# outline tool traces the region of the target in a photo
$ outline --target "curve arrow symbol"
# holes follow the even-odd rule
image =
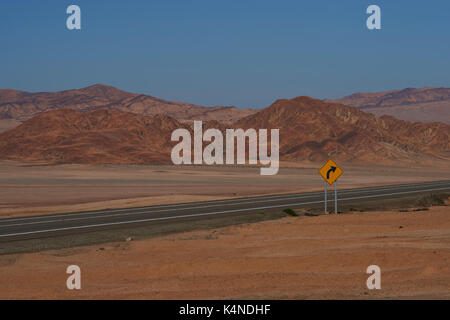
[[[334,172],[333,173],[335,172],[337,168],[335,166],[331,166],[331,167],[327,172],[327,178],[328,180],[330,176],[330,172]]]

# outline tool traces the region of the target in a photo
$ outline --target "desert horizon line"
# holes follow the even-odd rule
[[[230,104],[202,104],[192,103],[187,100],[181,99],[162,98],[157,94],[143,93],[132,90],[130,91],[122,89],[117,86],[99,82],[81,87],[50,91],[42,90],[36,91],[16,89],[10,87],[4,88],[0,88],[0,95],[2,91],[11,91],[32,94],[52,94],[96,88],[108,88],[127,93],[141,96],[145,96],[162,100],[169,102],[182,103],[186,103],[198,106],[210,108],[217,107],[225,107],[236,108],[244,110],[256,110],[265,108],[278,100],[287,99],[289,100],[305,96],[314,99],[324,101],[329,101],[342,99],[351,97],[352,96],[360,94],[372,94],[387,93],[402,92],[408,90],[446,89],[450,89],[450,87],[442,86],[432,86],[430,85],[418,87],[408,87],[396,89],[365,91],[360,91],[356,90],[339,97],[333,97],[319,98],[305,93],[288,97],[284,97],[274,98],[270,104],[266,106],[251,107],[241,106]]]

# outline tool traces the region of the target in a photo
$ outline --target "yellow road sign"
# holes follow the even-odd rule
[[[343,170],[340,168],[338,166],[334,161],[330,159],[322,167],[318,172],[323,178],[323,179],[331,185],[343,174]]]

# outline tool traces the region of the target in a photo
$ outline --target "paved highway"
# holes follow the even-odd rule
[[[168,205],[121,209],[113,209],[97,211],[46,215],[18,218],[0,219],[0,242],[36,238],[48,237],[90,231],[104,230],[112,228],[140,225],[186,219],[197,219],[208,216],[257,212],[261,210],[281,210],[287,208],[305,208],[324,204],[324,192],[308,192],[310,193],[275,195],[256,197]],[[345,201],[346,204],[367,199],[385,199],[428,192],[441,192],[450,191],[450,180],[442,181],[388,186],[348,189],[339,191],[338,197],[340,202]],[[328,200],[330,209],[333,208],[334,194],[330,192]]]

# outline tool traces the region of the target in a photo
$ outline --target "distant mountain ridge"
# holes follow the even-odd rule
[[[417,122],[439,122],[450,123],[450,88],[427,87],[423,88],[408,88],[401,90],[395,90],[383,92],[367,93],[357,93],[338,99],[324,100],[327,102],[334,102],[343,104],[358,108],[372,113],[378,116],[385,115],[391,115],[399,119]]]
[[[269,107],[256,114],[238,120],[233,126],[247,128],[280,128],[280,153],[284,159],[295,160],[323,161],[330,157],[345,161],[367,162],[372,163],[387,161],[420,161],[426,159],[450,161],[450,125],[442,123],[414,123],[397,119],[390,116],[383,116],[379,118],[369,113],[342,104],[326,102],[308,97],[303,96],[292,99],[282,99],[275,102]]]
[[[214,107],[206,107],[182,102],[168,101],[147,95],[131,93],[106,85],[98,84],[84,88],[75,90],[68,90],[56,92],[42,92],[32,93],[8,89],[0,90],[0,120],[15,120],[21,122],[28,120],[35,116],[47,111],[67,108],[84,112],[100,109],[105,109],[119,111],[130,112],[146,116],[152,116],[158,114],[165,114],[174,118],[180,121],[201,120],[216,120],[220,122],[232,122],[242,117],[257,112],[254,110],[246,110],[233,107],[218,106]]]
[[[153,117],[148,117],[126,112],[103,109],[85,112],[69,109],[59,109],[45,112],[25,122],[18,127],[0,134],[0,158],[5,159],[31,161],[46,161],[56,163],[168,163],[170,159],[171,141],[171,132],[178,128],[188,126],[166,115],[157,115]]]
[[[223,131],[228,128],[280,129],[280,156],[281,160],[322,162],[330,157],[338,161],[371,163],[416,162],[438,161],[446,163],[450,160],[450,125],[442,123],[414,123],[385,116],[378,118],[373,115],[342,104],[330,103],[307,97],[299,97],[292,99],[281,99],[274,102],[271,106],[228,125],[215,121],[203,122],[204,128],[217,128]],[[106,109],[81,112],[69,109],[48,111],[26,121],[16,128],[0,134],[0,159],[68,163],[171,163],[170,157],[171,149],[176,143],[170,141],[171,133],[178,128],[186,128],[192,132],[191,124],[181,122],[169,116],[160,114],[150,117],[137,114]]]

